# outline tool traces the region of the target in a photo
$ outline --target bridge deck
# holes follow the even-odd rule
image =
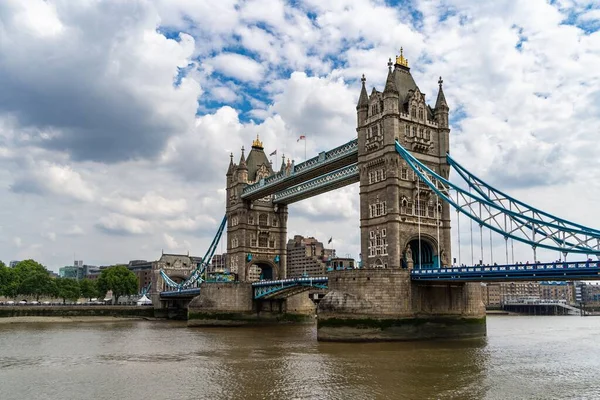
[[[498,281],[511,281],[524,280],[528,281],[543,280],[596,280],[600,279],[600,262],[568,262],[563,263],[547,263],[527,265],[514,265],[482,266],[449,268],[415,269],[411,270],[411,279],[417,281],[449,281],[458,282],[477,281],[481,282]]]
[[[255,184],[249,185],[244,188],[241,197],[245,200],[256,200],[276,193],[302,183],[308,180],[313,179],[358,162],[358,141],[355,139],[347,143],[334,149],[322,153],[315,157],[297,165],[293,169],[290,174],[281,172],[263,179]]]

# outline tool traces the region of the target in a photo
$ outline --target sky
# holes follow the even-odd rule
[[[241,146],[248,148],[258,133],[268,154],[277,149],[276,167],[282,154],[301,163],[305,146],[295,140],[305,134],[308,157],[356,138],[356,109],[361,75],[365,73],[368,88],[383,90],[389,60],[403,48],[416,83],[433,106],[439,77],[443,76],[445,96],[450,107],[451,155],[485,181],[536,207],[585,225],[600,229],[600,145],[600,3],[596,0],[513,0],[482,2],[477,0],[413,1],[354,0],[261,0],[251,1],[223,0],[5,0],[0,2],[0,261],[34,258],[54,271],[76,259],[92,265],[107,265],[136,259],[157,260],[162,252],[204,255],[225,210],[225,175],[231,151],[238,160]],[[359,256],[358,185],[354,185],[291,205],[287,235],[301,234],[332,242],[339,256]],[[467,230],[461,226],[463,254],[467,254]],[[529,249],[516,249],[521,260],[531,258]]]

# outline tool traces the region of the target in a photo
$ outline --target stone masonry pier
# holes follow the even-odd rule
[[[373,269],[337,271],[329,273],[329,285],[330,291],[320,302],[318,308],[317,336],[319,341],[389,341],[449,338],[481,337],[486,335],[485,312],[479,283],[431,284],[411,283],[409,270]]]
[[[313,322],[314,318],[316,307],[309,297],[308,292],[302,292],[286,298],[280,299],[253,300],[253,291],[251,283],[237,282],[233,283],[202,283],[201,288],[201,294],[193,299],[188,306],[188,326],[238,326],[298,322]]]

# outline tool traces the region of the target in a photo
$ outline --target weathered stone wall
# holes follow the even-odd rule
[[[475,337],[485,335],[485,308],[482,301],[481,288],[478,283],[458,284],[428,284],[411,282],[409,270],[364,269],[349,271],[334,271],[329,274],[329,283],[330,291],[321,301],[318,307],[318,340],[347,341],[406,340],[436,338]]]
[[[314,316],[316,312],[316,304],[310,299],[308,290],[300,293],[296,294],[285,299],[285,312],[290,314],[307,315]]]
[[[196,309],[208,312],[210,311],[229,312],[252,312],[252,287],[250,283],[203,283],[201,286],[200,295],[194,298],[188,306],[188,310]]]
[[[412,315],[410,274],[408,270],[396,269],[360,269],[348,271],[336,271],[329,273],[329,283],[330,293],[319,303],[319,314],[325,314],[331,311],[337,315],[341,312],[351,315],[362,314],[393,315],[397,316],[402,315],[408,316]]]
[[[146,306],[54,306],[2,306],[0,309],[0,318],[7,317],[39,316],[56,317],[93,316],[131,317],[154,317],[154,308]]]

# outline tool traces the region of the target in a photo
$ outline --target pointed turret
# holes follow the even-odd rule
[[[441,75],[438,81],[439,89],[434,111],[434,117],[439,127],[444,128],[449,128],[449,123],[448,118],[449,108],[444,95],[442,87],[443,81]]]
[[[242,145],[241,151],[241,155],[239,163],[239,169],[242,169],[247,170],[247,166],[244,152],[246,151]]]
[[[357,109],[364,107],[368,107],[368,96],[365,85],[366,81],[365,75],[363,74],[361,79],[362,85],[361,92],[359,98],[358,104],[357,105]]]
[[[235,165],[234,166],[233,159],[233,153],[231,153],[230,156],[230,163],[227,171],[226,176],[231,176],[233,173]]]
[[[280,172],[284,172],[285,170],[285,154],[282,154],[282,161],[280,169]]]
[[[367,118],[369,100],[365,85],[366,79],[364,73],[361,79],[362,85],[358,103],[356,108],[357,110],[357,121],[359,127],[363,125]]]
[[[246,161],[244,152],[245,150],[243,145],[241,149],[242,151],[239,164],[237,170],[237,181],[241,183],[248,183],[248,169]]]
[[[396,87],[394,74],[392,70],[392,65],[391,57],[388,62],[388,74],[384,90],[384,95],[387,93],[398,93],[397,87]]]
[[[436,110],[440,110],[444,108],[449,111],[449,108],[444,95],[442,87],[443,81],[441,75],[438,81],[439,87],[439,89],[436,102],[435,107]]]

